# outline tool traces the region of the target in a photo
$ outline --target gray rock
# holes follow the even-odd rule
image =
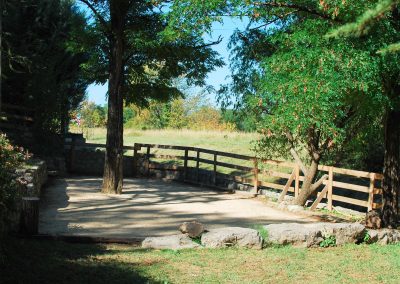
[[[287,223],[282,224],[273,224],[264,226],[268,233],[268,242],[275,244],[286,245],[292,245],[298,247],[311,247],[318,246],[321,241],[323,240],[320,228],[314,224]]]
[[[326,209],[327,208],[327,204],[325,203],[320,202],[317,206],[316,208],[319,209]]]
[[[196,248],[200,247],[200,245],[192,241],[192,239],[186,235],[180,234],[179,235],[175,235],[159,237],[147,237],[142,243],[142,247],[144,248],[161,249],[175,249],[173,250],[192,248]]]
[[[233,246],[260,249],[262,248],[262,240],[257,230],[247,228],[235,227],[225,227],[227,228],[214,229],[207,232],[202,235],[201,242],[205,247],[216,248],[229,247]]]
[[[288,205],[289,204],[285,201],[282,201],[282,203],[281,201],[277,207],[278,209],[282,210],[286,210]]]
[[[399,230],[391,229],[383,229],[381,230],[368,230],[369,236],[370,234],[370,239],[368,243],[376,243],[381,245],[385,245],[389,244],[398,243],[400,242],[400,232]]]
[[[189,237],[194,238],[201,236],[201,235],[204,231],[205,230],[204,225],[196,221],[191,221],[193,222],[184,222],[184,223],[180,225],[179,229],[183,234],[187,234]]]
[[[357,223],[319,223],[322,225],[321,232],[323,236],[335,236],[337,245],[340,245],[348,243],[356,243],[362,240],[365,234],[365,226]]]
[[[265,226],[265,228],[268,232],[268,241],[272,243],[284,245],[290,244],[294,246],[303,247],[311,247],[318,246],[324,238],[331,236],[335,237],[337,246],[347,243],[357,243],[363,238],[365,230],[364,226],[360,224],[348,223],[314,223],[310,224],[292,223],[288,223],[286,224],[273,224]]]
[[[299,205],[288,205],[287,208],[288,211],[293,212],[300,212],[304,211],[304,207]]]

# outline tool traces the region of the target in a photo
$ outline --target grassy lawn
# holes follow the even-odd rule
[[[7,252],[2,258],[1,283],[366,283],[400,283],[400,245],[379,246],[375,245],[353,245],[324,249],[299,249],[290,247],[270,248],[260,251],[241,249],[223,249],[213,250],[209,249],[174,251],[168,250],[149,250],[119,245],[95,245],[73,244],[49,241],[13,240],[7,246]]]
[[[233,132],[213,131],[175,130],[144,130],[124,129],[124,145],[134,145],[134,143],[174,145],[183,146],[195,147],[221,151],[226,152],[254,156],[252,149],[253,142],[257,140],[259,134],[255,133]],[[94,128],[83,131],[88,142],[95,143],[105,144],[106,138],[106,128]],[[217,161],[251,167],[253,166],[253,162],[240,160],[219,156]],[[151,153],[165,155],[174,155],[183,156],[185,152],[177,150],[152,149]],[[249,176],[249,173],[241,173],[235,170],[226,168],[219,167],[218,171],[224,173],[235,173],[236,175]],[[157,160],[153,160],[159,162],[166,162],[176,164],[183,165],[183,161]],[[200,168],[212,170],[213,166],[209,164],[200,164]],[[202,154],[200,158],[213,160],[213,155],[209,154]],[[189,160],[189,166],[194,168],[195,162]],[[189,156],[195,156],[196,152],[189,152]],[[79,129],[71,129],[72,132],[79,132]],[[147,150],[142,147],[143,154]],[[125,155],[131,155],[130,150]]]
[[[258,135],[255,133],[231,132],[215,131],[204,131],[182,130],[144,130],[124,129],[124,145],[132,145],[136,143],[158,144],[177,145],[196,147],[248,155],[252,155],[251,146],[251,142],[257,139]],[[106,128],[94,128],[83,132],[88,141],[94,143],[105,143],[106,139]],[[77,129],[71,129],[72,131],[77,132]]]

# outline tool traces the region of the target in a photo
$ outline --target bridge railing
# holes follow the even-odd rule
[[[220,179],[242,185],[244,189],[256,194],[265,189],[273,189],[281,192],[278,201],[282,201],[288,193],[295,197],[299,195],[304,177],[299,164],[285,161],[261,159],[251,156],[194,147],[153,144],[136,143],[132,146],[123,146],[125,153],[133,160],[135,175],[139,172],[138,168],[142,168],[142,174],[149,177],[155,171],[172,171],[180,174],[180,180],[187,182],[221,188]],[[381,183],[383,176],[378,173],[368,172],[323,165],[319,165],[319,190],[311,206],[311,210],[315,210],[321,201],[326,201],[328,210],[333,210],[333,205],[348,204],[363,208],[367,211],[381,207],[382,199]],[[105,148],[104,144],[87,143],[75,145],[71,144],[67,145],[71,155],[75,157],[74,151],[83,148]],[[205,183],[200,177],[205,171],[211,178]]]

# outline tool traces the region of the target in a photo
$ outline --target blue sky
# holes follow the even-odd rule
[[[211,35],[205,35],[204,38],[206,41],[217,40],[219,35],[223,37],[222,42],[217,45],[214,45],[213,48],[215,50],[222,56],[226,64],[224,67],[219,68],[214,71],[209,73],[206,83],[213,86],[218,89],[220,85],[227,82],[226,77],[230,75],[229,64],[228,57],[229,59],[229,52],[227,47],[230,37],[236,28],[243,30],[249,22],[247,20],[241,21],[240,19],[228,17],[224,17],[224,23],[214,23],[212,29]],[[88,98],[89,100],[101,105],[106,104],[106,97],[107,85],[99,85],[91,84],[87,90]],[[209,94],[208,98],[211,103],[216,104],[215,96]]]

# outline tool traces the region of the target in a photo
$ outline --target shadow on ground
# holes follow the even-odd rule
[[[291,222],[314,222],[311,218],[277,210],[269,207],[261,201],[237,194],[230,194],[174,182],[168,182],[150,179],[125,179],[124,184],[124,192],[120,195],[105,195],[100,193],[101,179],[90,177],[71,177],[71,178],[55,180],[45,191],[42,200],[40,215],[40,233],[130,237],[140,237],[172,234],[177,232],[177,227],[184,221],[196,220],[205,224],[209,228],[228,226],[253,227],[260,224]]]
[[[153,279],[149,279],[141,270],[141,263],[128,263],[113,257],[113,250],[102,245],[97,245],[71,244],[53,241],[45,241],[14,239],[3,240],[0,250],[0,269],[1,283],[101,283],[162,283]],[[136,247],[135,252],[139,251]]]

